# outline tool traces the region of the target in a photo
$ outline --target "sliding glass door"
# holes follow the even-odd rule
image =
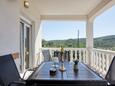
[[[31,31],[32,27],[31,29],[32,26],[26,22],[22,20],[21,19],[20,26],[20,53],[21,61],[20,59],[21,66],[20,67],[21,71],[22,71],[29,68],[31,60],[30,62],[30,55],[31,51],[30,53],[31,49],[30,51],[31,47],[30,49],[31,45]]]

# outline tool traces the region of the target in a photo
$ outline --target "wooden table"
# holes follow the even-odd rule
[[[27,82],[27,86],[106,86],[107,84],[106,80],[102,78],[99,76],[85,65],[81,63],[78,64],[78,69],[79,69],[76,73],[73,69],[73,63],[71,62],[66,62],[64,63],[66,70],[67,71],[62,72],[58,69],[60,68],[57,68],[57,72],[55,76],[51,76],[49,72],[51,68],[53,63],[51,62],[46,62],[44,63],[37,69],[36,70],[28,79],[26,82]],[[60,63],[59,64],[60,66]]]

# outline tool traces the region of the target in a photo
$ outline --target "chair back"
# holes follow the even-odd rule
[[[15,63],[13,58],[11,54],[8,55],[0,56],[0,82],[1,86],[8,86],[8,84],[14,81],[19,81],[20,77],[20,76]]]
[[[109,68],[107,73],[105,77],[105,78],[110,84],[114,84],[115,86],[115,56],[114,56]]]
[[[42,54],[44,58],[44,61],[50,61],[51,59],[50,51],[48,50],[42,50]]]

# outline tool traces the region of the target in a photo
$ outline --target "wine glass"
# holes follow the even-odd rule
[[[59,61],[58,57],[53,57],[52,61],[53,59],[53,65],[56,69],[58,67]]]

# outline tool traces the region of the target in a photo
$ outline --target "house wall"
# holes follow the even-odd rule
[[[20,50],[19,45],[19,3],[18,5],[17,0],[0,0],[0,55],[3,55],[15,52],[19,52],[19,48]]]
[[[41,40],[40,36],[41,38],[41,33],[39,29],[40,27],[40,15],[39,11],[36,7],[35,4],[35,0],[29,0],[30,2],[30,7],[28,8],[24,8],[23,3],[24,0],[0,0],[0,56],[3,55],[11,53],[18,52],[20,53],[20,17],[22,16],[27,19],[32,23],[32,45],[31,50],[32,54],[31,56],[33,61],[31,65],[32,66],[36,66],[35,62],[36,60],[37,54],[39,51],[41,47],[41,41],[39,40]]]
[[[41,37],[40,22],[40,14],[38,9],[36,5],[37,5],[36,2],[38,0],[29,0],[30,6],[29,8],[24,8],[23,3],[24,0],[20,0],[20,6],[21,10],[20,11],[20,15],[28,19],[32,22],[32,27],[33,25],[32,30],[32,35],[33,33],[32,38],[32,48],[31,46],[32,50],[31,53],[32,51],[32,59],[33,61],[32,66],[35,66],[33,67],[37,66],[37,61],[38,63],[37,59],[41,57],[38,57],[38,53],[41,48]]]

